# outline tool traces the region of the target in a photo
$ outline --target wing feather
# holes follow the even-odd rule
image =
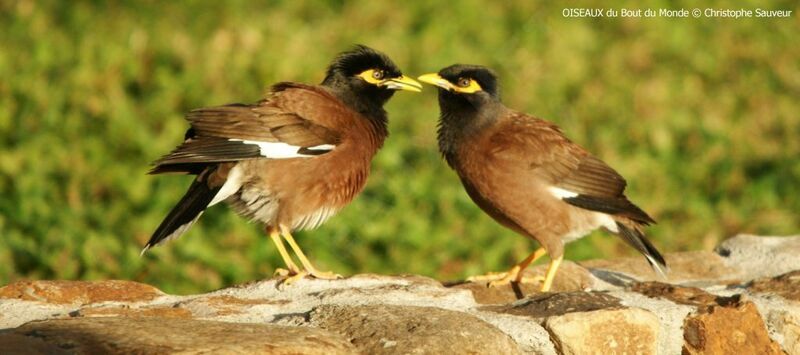
[[[549,122],[517,112],[503,124],[492,138],[492,144],[499,153],[507,155],[507,159],[524,159],[530,167],[530,177],[549,185],[575,194],[575,197],[563,197],[564,201],[580,208],[616,215],[622,215],[646,224],[655,223],[653,219],[626,198],[624,193],[627,183],[621,175],[601,160],[595,157],[583,148],[566,138],[557,126]]]
[[[213,163],[258,158],[271,158],[275,159],[317,156],[332,151],[341,141],[341,136],[338,132],[322,123],[326,114],[334,116],[342,113],[340,103],[319,88],[297,84],[285,84],[273,88],[273,92],[263,100],[255,104],[233,104],[192,110],[185,116],[192,127],[187,132],[185,141],[171,152],[155,162],[152,173],[183,171],[188,172],[197,170],[197,163]],[[328,108],[333,110],[314,109],[316,107]]]

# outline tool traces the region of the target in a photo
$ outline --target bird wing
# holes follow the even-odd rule
[[[319,88],[302,84],[284,83],[273,87],[272,92],[263,100],[255,104],[235,104],[191,110],[186,117],[191,125],[184,142],[171,152],[155,162],[151,173],[182,171],[190,172],[197,165],[257,158],[285,159],[290,158],[312,157],[330,152],[341,142],[341,135],[334,130],[322,124],[327,116],[347,115],[344,106],[330,94]]]
[[[623,215],[646,224],[655,223],[653,219],[627,199],[624,193],[627,184],[624,178],[612,168],[564,136],[560,129],[552,123],[514,111],[509,119],[501,123],[499,128],[491,138],[491,143],[495,150],[494,154],[525,163],[532,176],[550,187],[552,193],[566,202],[581,208],[616,215]]]

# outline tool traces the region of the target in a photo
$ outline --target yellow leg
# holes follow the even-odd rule
[[[519,263],[515,265],[507,272],[493,273],[470,277],[466,280],[472,282],[481,281],[479,282],[489,281],[488,286],[491,287],[499,286],[509,284],[510,282],[527,283],[542,282],[542,277],[523,277],[522,271],[526,269],[531,264],[546,254],[546,250],[540,247]]]
[[[552,259],[548,268],[544,282],[542,286],[541,292],[549,292],[554,278],[558,268],[563,259],[563,255],[553,259]]]
[[[276,269],[275,273],[283,276],[294,275],[298,274],[300,270],[294,262],[288,253],[281,239],[280,232],[277,228],[271,227],[267,227],[267,231],[270,237],[275,245],[285,264],[287,269],[280,268]]]
[[[293,238],[289,230],[281,225],[281,233],[283,237],[287,242],[293,250],[303,266],[308,275],[321,279],[337,279],[342,278],[342,276],[328,271],[320,271],[315,268],[308,259]]]

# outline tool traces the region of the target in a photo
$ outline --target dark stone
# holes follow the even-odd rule
[[[546,293],[534,295],[527,298],[508,305],[498,306],[487,306],[481,309],[500,313],[529,316],[539,318],[576,312],[584,312],[602,309],[617,308],[623,308],[619,299],[604,292],[565,292],[563,293]]]
[[[758,293],[772,293],[793,301],[800,301],[800,270],[796,270],[773,278],[768,278],[756,280],[749,284],[748,287],[751,292]]]
[[[669,300],[676,303],[700,307],[706,307],[719,305],[724,306],[738,302],[742,296],[738,294],[728,297],[719,296],[711,294],[701,289],[693,287],[686,287],[658,282],[644,282],[633,284],[630,288],[631,291],[640,293],[652,298],[661,298]]]

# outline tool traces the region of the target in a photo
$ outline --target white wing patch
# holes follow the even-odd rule
[[[230,196],[235,193],[241,188],[242,184],[242,173],[241,168],[237,165],[231,169],[225,182],[218,192],[214,197],[207,207],[212,206],[226,199]]]
[[[552,186],[548,188],[551,193],[557,198],[561,199],[568,198],[572,198],[578,196],[578,193]]]
[[[334,149],[335,147],[334,145],[330,144],[325,144],[316,146],[310,147],[309,147],[306,149],[313,150],[321,150],[330,151]]]
[[[596,213],[596,218],[599,222],[601,226],[609,230],[610,232],[617,233],[619,232],[618,227],[615,220],[609,215],[604,213],[598,213],[600,212]]]
[[[598,212],[583,211],[583,215],[573,220],[573,227],[570,232],[567,233],[561,237],[564,244],[572,242],[587,235],[598,228],[602,227],[614,233],[618,233],[618,228],[614,219],[610,215]]]
[[[237,139],[229,139],[229,141],[238,141],[247,144],[255,145],[259,146],[261,156],[274,159],[283,159],[307,157],[313,157],[322,152],[328,152],[334,149],[336,146],[329,144],[325,144],[312,147],[302,147],[280,142],[268,142]],[[317,152],[317,154],[304,154],[300,153],[300,149],[309,150],[313,150]]]

